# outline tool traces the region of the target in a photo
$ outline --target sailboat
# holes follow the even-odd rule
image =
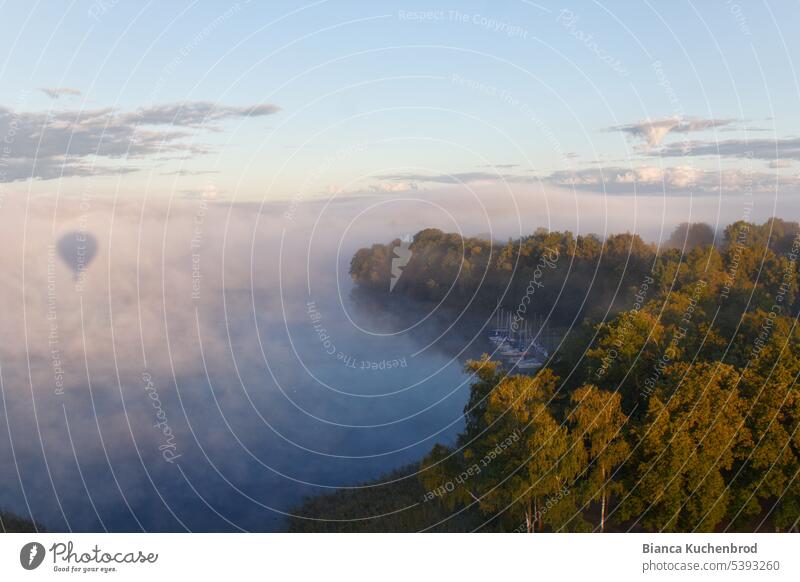
[[[535,337],[531,340],[531,322],[519,319],[515,320],[513,314],[503,310],[498,307],[494,330],[490,331],[488,338],[496,347],[496,352],[516,368],[522,370],[534,370],[543,366],[549,355],[547,350],[539,343],[538,338],[543,334],[545,327],[543,323],[534,321],[533,326],[539,330]]]
[[[499,346],[505,343],[509,340],[510,326],[511,325],[506,325],[506,318],[504,313],[501,309],[497,314],[496,319],[496,327],[489,337],[489,340]],[[507,321],[510,323],[510,319]]]
[[[518,369],[523,370],[534,370],[543,366],[549,354],[545,348],[539,343],[538,338],[542,333],[544,329],[544,325],[538,325],[539,331],[533,339],[531,339],[531,323],[525,319],[523,326],[518,331],[518,337],[512,339],[508,348],[500,351],[501,355],[509,359],[512,364]]]

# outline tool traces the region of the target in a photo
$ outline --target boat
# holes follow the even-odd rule
[[[539,332],[531,339],[530,324],[527,320],[515,320],[511,313],[499,310],[496,316],[496,328],[489,333],[488,340],[496,346],[495,353],[519,369],[533,370],[543,366],[549,356],[548,351],[537,341],[544,329],[543,325],[539,325]]]
[[[507,348],[500,351],[500,355],[506,357],[512,358],[516,357],[520,357],[524,355],[524,353],[521,349],[511,346]]]
[[[543,362],[536,358],[523,358],[519,360],[515,364],[518,369],[536,369],[540,368],[543,364]]]
[[[509,328],[510,330],[510,315],[507,317],[504,311],[499,311],[496,317],[496,326],[489,336],[489,340],[493,343],[500,345],[508,341],[510,337]]]

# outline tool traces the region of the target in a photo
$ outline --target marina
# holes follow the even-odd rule
[[[546,331],[546,325],[540,318],[536,318],[532,321],[520,318],[505,310],[498,310],[495,316],[495,327],[489,332],[488,339],[491,344],[495,346],[494,354],[499,355],[504,362],[510,366],[512,370],[517,370],[527,373],[533,373],[545,364],[549,356],[548,349],[541,343]]]

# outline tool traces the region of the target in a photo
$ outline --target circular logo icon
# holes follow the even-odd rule
[[[37,542],[29,542],[23,546],[20,552],[20,562],[23,568],[27,570],[32,570],[40,566],[44,559],[45,555],[45,549],[43,545]]]

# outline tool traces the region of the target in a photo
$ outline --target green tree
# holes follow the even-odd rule
[[[610,495],[622,491],[622,483],[614,478],[613,471],[627,459],[630,451],[629,446],[624,437],[624,432],[628,419],[622,411],[620,394],[616,392],[603,391],[593,385],[586,385],[573,392],[571,399],[574,406],[569,417],[576,437],[586,449],[588,463],[583,487],[587,491],[586,500],[600,502],[601,512],[599,527],[601,532],[605,529],[607,503]]]
[[[557,422],[546,405],[551,395],[549,384],[553,378],[545,374],[543,378],[524,376],[514,376],[501,381],[490,395],[485,416],[487,426],[491,427],[484,442],[494,451],[511,437],[519,439],[503,453],[492,460],[483,474],[486,490],[480,500],[485,511],[496,512],[510,506],[521,508],[528,532],[541,530],[545,522],[553,518],[551,513],[544,513],[542,509],[549,498],[556,495],[570,485],[580,469],[582,449],[572,446],[567,428]]]
[[[639,430],[640,441],[635,462],[635,482],[629,488],[631,492],[623,509],[623,517],[635,517],[646,529],[664,531],[713,531],[726,515],[730,495],[725,478],[736,458],[740,458],[750,443],[749,433],[744,424],[745,404],[737,389],[739,373],[730,365],[703,363],[693,365],[678,363],[668,368],[658,391],[651,397],[644,425]]]
[[[747,403],[747,425],[752,434],[753,445],[742,464],[737,469],[732,489],[737,499],[732,508],[743,526],[749,525],[744,518],[768,511],[772,515],[774,527],[779,530],[790,528],[800,514],[800,484],[797,472],[800,467],[800,390],[797,383],[800,372],[800,331],[791,319],[786,317],[771,318],[766,312],[758,311],[743,317],[741,349],[736,355],[745,367],[741,383],[742,391]]]

